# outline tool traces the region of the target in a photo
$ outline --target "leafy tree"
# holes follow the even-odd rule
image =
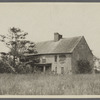
[[[36,44],[30,41],[26,40],[26,36],[29,34],[25,32],[18,28],[13,27],[9,29],[9,34],[8,32],[7,36],[3,35],[0,35],[1,39],[0,41],[2,42],[9,48],[10,52],[8,53],[10,60],[11,61],[5,59],[6,62],[13,71],[14,72],[16,72],[16,70],[15,70],[19,62],[19,59],[22,57],[24,57],[24,53],[37,53],[36,50],[35,45]]]

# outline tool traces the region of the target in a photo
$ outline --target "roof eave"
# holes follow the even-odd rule
[[[67,52],[69,53],[50,53],[38,54],[28,54],[24,56],[33,56],[46,55],[51,55],[64,54],[72,54],[72,52]]]

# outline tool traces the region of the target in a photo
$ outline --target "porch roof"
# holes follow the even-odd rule
[[[51,65],[51,63],[36,63],[33,65],[38,65],[42,66]]]

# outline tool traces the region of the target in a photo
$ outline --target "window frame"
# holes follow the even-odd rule
[[[57,65],[55,68],[55,74],[57,74]]]
[[[61,74],[64,74],[64,67],[61,67]],[[63,70],[62,71],[62,69],[63,69]]]
[[[44,55],[42,58],[42,63],[46,63],[46,57]]]
[[[57,55],[55,55],[54,60],[56,63],[57,61]]]

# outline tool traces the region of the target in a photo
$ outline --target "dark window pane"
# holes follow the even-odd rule
[[[61,67],[61,74],[64,74],[64,67]]]
[[[57,67],[55,67],[55,73],[57,73]]]
[[[57,62],[57,55],[55,55],[55,62]]]
[[[63,55],[59,55],[59,61],[65,61],[66,59],[66,55],[62,54]]]

